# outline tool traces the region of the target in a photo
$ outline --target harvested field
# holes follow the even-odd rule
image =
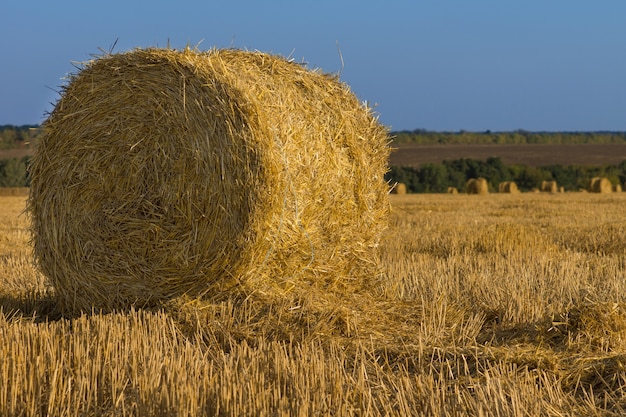
[[[618,164],[626,159],[626,144],[570,144],[554,145],[550,144],[490,145],[429,145],[399,144],[391,146],[396,149],[392,152],[390,159],[390,165],[417,166],[424,163],[439,163],[445,160],[451,160],[465,158],[484,160],[490,157],[500,157],[505,164],[519,164],[531,166],[564,165],[579,165],[588,166],[608,164]]]
[[[0,364],[0,416],[76,415],[175,416],[223,415],[460,416],[517,416],[622,415],[626,410],[626,225],[626,193],[492,194],[482,197],[441,194],[392,195],[391,226],[381,243],[381,260],[387,279],[368,294],[349,295],[341,306],[301,294],[270,302],[234,297],[210,304],[187,300],[161,308],[104,314],[60,315],[54,290],[33,267],[24,196],[0,197],[0,334],[3,340]]]

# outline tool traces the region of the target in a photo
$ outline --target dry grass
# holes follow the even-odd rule
[[[65,415],[69,416],[330,415],[536,416],[623,415],[626,410],[626,212],[626,194],[569,193],[565,194],[494,194],[478,200],[466,195],[393,195],[391,227],[380,248],[387,279],[369,294],[344,295],[340,303],[321,303],[304,293],[263,303],[261,299],[233,297],[213,303],[179,299],[161,308],[104,314],[60,315],[53,292],[33,268],[26,216],[19,216],[25,205],[25,197],[0,197],[0,339],[0,416]]]

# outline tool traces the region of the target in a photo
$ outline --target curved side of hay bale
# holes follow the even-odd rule
[[[607,178],[603,177],[593,177],[590,183],[590,187],[589,191],[596,193],[612,193],[613,189],[612,183]]]
[[[542,181],[541,187],[541,191],[544,192],[557,193],[558,191],[558,185],[556,181],[550,180],[552,181]]]
[[[391,194],[404,195],[407,193],[407,189],[405,184],[403,183],[397,183],[393,188],[391,192],[393,193]]]
[[[271,295],[310,285],[331,290],[356,290],[368,285],[368,280],[378,276],[375,251],[388,217],[388,186],[384,179],[389,154],[388,132],[337,77],[310,70],[296,63],[264,53],[233,50],[185,51],[151,48],[104,56],[91,62],[71,78],[48,120],[31,165],[31,186],[28,209],[33,225],[34,254],[41,270],[50,279],[64,307],[71,310],[112,309],[149,304],[183,294],[221,298],[233,291]]]
[[[501,182],[498,187],[499,193],[508,193],[515,194],[520,193],[519,189],[514,181],[504,181],[506,182]]]
[[[458,189],[455,187],[448,187],[447,189],[447,193],[450,194],[458,194]]]
[[[473,178],[468,180],[466,184],[466,194],[477,194],[481,195],[488,194],[489,190],[488,189],[488,184],[486,179],[481,177],[476,179]]]

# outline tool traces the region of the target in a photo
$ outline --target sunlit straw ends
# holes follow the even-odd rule
[[[488,194],[489,190],[488,188],[488,184],[486,179],[481,177],[482,178],[473,178],[468,180],[466,184],[466,193],[469,194],[480,194],[478,195]]]
[[[63,307],[70,310],[113,309],[156,303],[183,294],[215,298],[226,297],[231,291],[268,296],[311,287],[323,290],[357,291],[379,276],[375,250],[388,221],[388,184],[384,179],[389,153],[389,134],[373,114],[338,78],[270,54],[227,49],[206,51],[149,48],[102,56],[88,63],[70,79],[44,127],[44,132],[32,161],[29,204],[35,255],[39,267],[52,283]]]
[[[590,183],[589,191],[596,193],[611,193],[613,190],[613,186],[611,182],[607,178],[603,177],[593,177]]]

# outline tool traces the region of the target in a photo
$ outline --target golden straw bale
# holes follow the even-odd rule
[[[455,187],[448,187],[447,189],[447,193],[452,194],[458,194],[458,189]]]
[[[353,291],[368,287],[380,274],[375,250],[386,226],[389,209],[388,185],[384,179],[389,153],[389,134],[373,114],[338,78],[270,54],[229,49],[204,51],[149,48],[97,57],[71,77],[48,120],[31,164],[31,187],[28,208],[32,221],[34,252],[39,267],[55,287],[61,306],[68,310],[113,309],[155,304],[183,294],[218,299],[231,293],[273,296],[297,289],[313,288],[322,291]]]
[[[593,177],[590,183],[589,191],[596,193],[610,193],[613,191],[613,187],[611,183],[607,178],[603,177]]]
[[[558,186],[557,182],[552,180],[553,181],[543,181],[541,185],[541,191],[543,192],[547,192],[554,193],[558,192]]]
[[[519,189],[514,181],[507,181],[499,183],[498,190],[499,193],[508,193],[515,194],[520,193]]]
[[[403,195],[405,195],[407,192],[406,185],[403,183],[398,183],[393,187],[392,192],[392,194]]]
[[[623,189],[621,185],[618,183],[613,186],[613,191],[616,192],[622,192]]]
[[[472,178],[467,181],[466,186],[466,194],[488,194],[488,184],[486,178],[478,178],[476,179]]]

